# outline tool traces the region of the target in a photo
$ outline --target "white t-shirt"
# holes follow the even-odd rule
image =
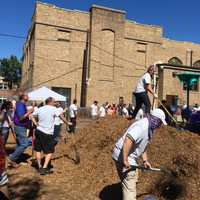
[[[60,118],[59,116],[55,116],[55,120],[54,125],[59,125],[63,123],[63,122]],[[56,108],[60,116],[62,114],[64,110],[63,109],[62,107],[57,107],[59,108]]]
[[[147,71],[139,80],[136,87],[135,92],[135,93],[139,93],[144,92],[147,90],[145,88],[146,84],[151,84],[151,76]]]
[[[122,157],[122,150],[125,138],[126,138],[127,135],[130,139],[134,140],[136,148],[132,149],[131,150],[128,157],[128,160],[131,165],[137,165],[137,158],[141,156],[144,152],[148,143],[149,143],[148,131],[148,127],[149,123],[147,118],[144,118],[140,120],[133,123],[128,129],[123,136],[119,139],[115,145],[113,152],[113,156],[112,154],[113,159],[119,162],[123,162]]]
[[[122,111],[123,112],[123,116],[127,117],[128,115],[129,117],[129,113],[126,107],[124,107]]]
[[[144,117],[144,113],[143,109],[139,109],[139,110],[135,118],[136,121],[142,119]]]
[[[91,107],[91,115],[93,116],[97,116],[98,114],[98,106],[94,104],[92,104]]]
[[[104,107],[102,105],[99,110],[99,116],[101,117],[105,117],[106,113],[106,111]]]
[[[71,104],[69,108],[69,114],[70,118],[75,118],[77,114],[78,109],[77,106],[78,105],[72,104]]]
[[[43,132],[44,133],[48,134],[53,135],[54,131],[55,116],[56,117],[58,117],[60,114],[56,107],[49,105],[45,105],[45,106],[38,108],[35,112],[34,110],[33,116],[37,116],[38,118],[38,124],[37,129]]]

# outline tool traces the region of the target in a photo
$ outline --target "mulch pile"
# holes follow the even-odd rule
[[[62,143],[58,145],[52,164],[54,167],[54,173],[48,176],[42,177],[37,173],[35,169],[29,166],[22,166],[17,169],[9,170],[10,178],[10,189],[13,199],[20,200],[49,200],[53,199],[62,200],[121,200],[121,190],[115,167],[111,157],[113,145],[122,134],[131,122],[120,118],[110,118],[97,121],[92,121],[89,126],[78,131],[74,138],[69,139],[66,144]],[[179,131],[170,127],[164,127],[159,130],[155,134],[149,149],[149,159],[154,167],[161,167],[170,173],[160,173],[140,172],[138,184],[138,199],[141,200],[148,196],[154,196],[158,200],[199,200],[200,188],[200,136],[189,132]],[[80,163],[76,165],[76,155],[74,149],[74,143],[80,158]]]

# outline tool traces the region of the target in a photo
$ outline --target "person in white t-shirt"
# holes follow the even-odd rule
[[[136,121],[141,119],[144,118],[144,112],[142,108],[140,108],[135,118]]]
[[[122,185],[123,196],[123,200],[136,200],[136,183],[137,179],[136,174],[136,168],[133,167],[138,165],[137,160],[140,157],[142,157],[144,166],[147,168],[151,168],[151,165],[149,161],[147,156],[146,149],[153,135],[155,129],[160,127],[162,124],[167,125],[164,112],[159,108],[153,110],[151,114],[144,118],[133,123],[127,130],[124,134],[117,142],[113,150],[112,158],[114,159],[119,177],[121,179]]]
[[[63,122],[59,116],[55,116],[54,127],[54,135],[55,143],[56,145],[59,141],[61,129],[61,126]],[[55,105],[58,112],[58,113],[63,114],[64,111],[59,102],[55,102],[57,103]]]
[[[129,118],[129,114],[126,104],[124,104],[123,107],[122,112],[122,116],[125,118]]]
[[[69,128],[68,132],[71,133],[75,133],[76,126],[77,114],[78,112],[77,101],[75,98],[73,101],[73,104],[70,105],[69,110],[69,117],[71,124],[70,123]]]
[[[136,102],[136,106],[132,116],[134,120],[137,114],[137,113],[144,103],[145,107],[145,112],[146,114],[150,113],[151,104],[148,96],[148,92],[152,94],[154,98],[157,98],[157,94],[155,94],[151,86],[151,76],[153,76],[155,72],[155,67],[156,66],[153,65],[149,66],[146,73],[142,75],[142,76],[139,80],[135,89],[134,95],[135,95]]]
[[[56,117],[60,117],[66,124],[68,123],[65,118],[63,114],[55,107],[55,102],[54,98],[50,97],[45,101],[46,105],[40,108],[33,112],[32,116],[32,120],[37,127],[35,133],[35,144],[34,149],[36,152],[36,157],[38,165],[39,173],[42,175],[46,175],[50,173],[50,170],[48,169],[48,165],[55,150],[54,129],[55,119]],[[41,153],[42,151],[45,155],[45,161],[43,166],[42,167],[41,160]],[[35,117],[37,117],[38,121],[37,123],[37,121]]]
[[[106,116],[106,111],[104,103],[100,108],[99,111],[99,115],[102,119],[103,118]]]
[[[98,115],[98,103],[99,102],[95,101],[94,102],[91,106],[91,113],[92,119],[97,119]]]

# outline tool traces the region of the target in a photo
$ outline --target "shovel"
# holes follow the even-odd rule
[[[178,122],[177,121],[168,110],[159,99],[157,99],[160,104],[171,118],[174,122],[177,126],[178,124]]]
[[[173,174],[170,170],[163,168],[147,168],[143,166],[139,165],[132,165],[130,166],[132,167],[125,172],[137,169],[139,169],[143,171],[146,171],[160,173],[164,173],[169,175],[173,175]]]

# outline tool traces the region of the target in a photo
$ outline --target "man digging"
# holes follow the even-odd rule
[[[146,117],[133,123],[124,134],[117,142],[115,145],[112,156],[115,162],[118,174],[120,179],[121,179],[122,185],[123,196],[123,200],[136,200],[136,186],[137,178],[135,168],[131,169],[131,166],[137,166],[137,159],[141,156],[143,160],[144,167],[151,168],[151,164],[148,160],[146,149],[148,144],[152,137],[155,129],[161,127],[162,124],[167,125],[164,112],[160,109],[155,109]]]

